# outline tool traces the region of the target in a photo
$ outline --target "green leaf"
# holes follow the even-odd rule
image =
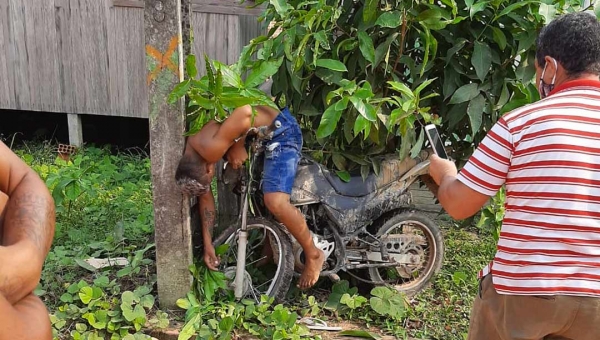
[[[64,293],[60,298],[60,302],[61,301],[65,303],[72,303],[73,301],[73,297],[72,295],[68,293]]]
[[[372,298],[371,296],[370,302],[371,308],[376,312],[383,316],[390,316],[397,320],[398,320],[404,315],[405,311],[405,305],[403,297],[396,291],[386,287],[375,287],[371,292]]]
[[[420,95],[420,94],[424,88],[425,89],[428,86],[434,81],[438,78],[430,78],[432,79],[428,79],[421,83],[415,90],[415,94]]]
[[[523,1],[515,3],[514,3],[508,6],[501,11],[494,19],[494,21],[498,20],[499,18],[512,12],[517,9],[522,8],[520,7],[526,6],[535,1]]]
[[[365,102],[353,96],[349,98],[353,105],[356,109],[363,117],[372,122],[376,121],[377,119],[376,109],[370,104]]]
[[[361,176],[364,182],[367,179],[370,173],[370,169],[371,169],[369,165],[361,165]]]
[[[426,10],[419,13],[415,20],[420,23],[427,27],[431,25],[435,25],[439,24],[440,20],[441,18],[442,20],[442,13],[440,9],[438,8],[432,8],[427,10]]]
[[[108,276],[104,276],[104,275],[94,280],[94,285],[95,285],[101,288],[105,288],[108,287],[110,282]]]
[[[337,171],[336,173],[339,178],[343,181],[345,182],[349,182],[351,178],[351,177],[348,171]]]
[[[468,101],[474,98],[479,94],[478,85],[474,83],[470,83],[462,86],[458,89],[455,92],[450,99],[449,104],[456,104]]]
[[[387,39],[381,44],[376,47],[375,52],[375,60],[373,64],[373,67],[377,67],[381,62],[390,50],[392,42],[398,37],[399,33],[395,33],[390,35],[389,35]]]
[[[121,297],[122,305],[125,304],[123,305],[131,306],[135,301],[139,301],[138,299],[132,291],[126,291],[124,292],[123,292]]]
[[[182,82],[176,85],[171,92],[168,97],[168,101],[170,104],[174,104],[178,101],[177,100],[184,96],[186,94],[190,87],[190,81],[191,80],[187,79]]]
[[[321,117],[321,120],[316,134],[318,138],[324,138],[332,134],[335,130],[342,113],[347,106],[349,99],[346,97],[339,101],[334,104],[330,105],[325,111]]]
[[[230,333],[233,329],[234,327],[234,322],[233,320],[229,315],[221,320],[219,324],[219,328],[222,332],[226,333]]]
[[[316,66],[334,70],[334,71],[347,72],[347,69],[345,65],[341,62],[337,60],[331,59],[318,59],[316,63]]]
[[[382,337],[374,333],[362,330],[347,330],[337,333],[340,334],[338,335],[355,337],[369,339],[376,339],[374,340],[382,339]]]
[[[382,27],[390,28],[394,28],[399,27],[402,23],[402,14],[398,11],[388,11],[390,12],[385,12],[380,15],[374,25],[378,25]]]
[[[465,45],[467,41],[467,40],[463,38],[459,38],[454,42],[454,46],[447,51],[446,60],[446,66],[449,64],[452,59],[456,57],[456,53],[462,49]]]
[[[217,61],[214,61],[215,67],[221,70],[223,77],[223,81],[226,86],[230,86],[238,88],[243,88],[244,84],[240,75],[231,67],[221,63]]]
[[[208,78],[208,86],[209,90],[210,90],[214,89],[215,85],[215,81],[213,69],[209,58],[207,54],[204,55],[205,61],[205,66]]]
[[[555,18],[557,10],[555,6],[555,5],[548,4],[541,2],[540,5],[539,10],[539,14],[543,16],[547,25],[549,23]]]
[[[197,74],[196,60],[196,56],[192,54],[190,54],[186,59],[186,71],[188,75],[189,78],[196,78]]]
[[[479,130],[481,126],[484,113],[485,102],[485,98],[482,94],[478,94],[475,98],[471,100],[468,106],[467,111],[471,125],[473,135],[475,135]]]
[[[477,12],[478,13],[484,10],[487,5],[488,7],[489,1],[478,1],[470,7],[470,11],[469,12],[471,20]]]
[[[363,21],[367,23],[374,21],[377,17],[377,12],[379,5],[379,0],[366,0],[366,1],[363,8]]]
[[[122,270],[117,271],[117,276],[118,278],[122,278],[123,277],[131,274],[133,270],[134,269],[130,266],[128,266],[121,269]]]
[[[154,305],[155,301],[155,299],[153,295],[144,295],[141,299],[140,303],[143,307],[147,309],[151,309]]]
[[[79,259],[75,259],[75,262],[81,267],[91,272],[96,272],[97,270],[96,268],[90,265],[90,264],[83,260]]]
[[[72,182],[68,184],[65,188],[65,197],[70,200],[74,201],[78,198],[81,193],[81,186],[78,181],[72,181]]]
[[[501,50],[505,49],[507,45],[507,42],[506,37],[502,30],[496,27],[490,27],[492,28],[493,36],[494,41],[497,43]]]
[[[89,287],[83,287],[80,289],[79,294],[78,294],[81,301],[86,305],[90,303],[93,298],[93,293],[94,295],[93,288],[88,286]]]
[[[246,87],[255,87],[260,85],[264,83],[266,79],[274,75],[279,69],[283,61],[283,57],[274,60],[266,61],[261,61],[256,65],[253,68],[251,72],[248,76],[245,83]]]
[[[318,31],[320,32],[316,32],[314,35],[315,40],[319,42],[320,46],[327,50],[331,49],[330,48],[330,44],[327,35],[326,31]]]
[[[355,121],[353,129],[355,137],[356,136],[360,134],[360,132],[365,131],[365,134],[367,134],[366,130],[367,130],[370,125],[370,122],[364,117],[365,116],[359,115]]]
[[[67,292],[70,294],[75,294],[79,292],[80,287],[76,284],[72,284],[68,287]]]
[[[181,298],[177,300],[176,303],[177,306],[182,309],[187,310],[191,308],[191,304],[188,299],[182,298]]]
[[[270,2],[274,7],[276,11],[279,15],[284,16],[288,11],[292,9],[292,7],[288,4],[287,0],[270,0]]]
[[[410,151],[410,157],[412,158],[416,158],[421,150],[424,143],[424,138],[425,134],[423,128],[422,128],[418,138],[415,144],[411,150]]]
[[[483,81],[487,75],[490,69],[492,61],[491,49],[487,44],[477,41],[476,41],[474,46],[474,50],[471,62],[476,72],[478,78]]]
[[[222,95],[223,91],[223,75],[220,68],[217,67],[216,70],[215,84],[214,93],[215,97],[219,98]],[[219,107],[219,103],[217,100],[217,108]]]
[[[388,83],[392,89],[401,93],[405,95],[407,98],[412,99],[414,98],[414,95],[411,89],[403,83],[398,82],[394,81],[388,81]]]
[[[362,54],[366,60],[372,63],[374,62],[375,58],[375,51],[372,39],[371,38],[366,32],[362,31],[358,33],[359,43],[359,47]]]

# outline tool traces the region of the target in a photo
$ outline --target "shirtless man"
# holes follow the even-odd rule
[[[0,340],[52,340],[52,332],[48,312],[42,301],[32,293],[40,279],[42,266],[51,244],[54,233],[55,217],[53,201],[45,185],[34,171],[23,162],[4,144],[0,141]]]
[[[232,113],[222,124],[212,121],[207,124],[196,134],[188,138],[185,150],[176,173],[176,179],[183,191],[190,195],[198,195],[204,246],[204,260],[208,268],[216,271],[219,262],[212,244],[212,234],[215,218],[215,205],[211,187],[215,164],[226,155],[228,161],[235,169],[240,168],[248,156],[245,146],[245,134],[251,127],[269,126],[277,119],[281,124],[268,144],[265,158],[262,188],[264,193],[264,203],[277,220],[284,224],[289,231],[303,248],[306,260],[305,266],[298,283],[299,288],[306,289],[314,285],[318,279],[324,260],[324,253],[315,246],[303,215],[290,202],[290,196],[296,173],[302,145],[302,135],[298,124],[287,108],[280,112],[267,106],[255,106],[256,114],[252,125],[252,108],[248,105],[235,109]]]

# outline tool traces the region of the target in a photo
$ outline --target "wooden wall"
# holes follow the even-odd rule
[[[240,4],[240,0],[192,0],[192,10],[191,25],[193,30],[192,47],[192,53],[197,56],[197,66],[200,74],[205,74],[204,52],[211,58],[216,59],[227,64],[236,63],[243,47],[249,43],[251,39],[262,34],[266,31],[265,23],[259,23],[257,19],[263,9],[253,9],[248,7],[249,1]]]
[[[0,109],[24,110],[148,118],[148,109],[146,54],[144,43],[144,2],[137,0],[0,0]],[[192,53],[197,54],[199,72],[204,72],[204,53],[225,63],[235,63],[243,46],[263,31],[263,24],[257,22],[261,9],[248,9],[248,1],[241,5],[238,0],[193,0],[191,18],[193,32]]]
[[[123,5],[123,1],[103,0],[0,0],[0,108],[24,110],[111,115],[147,118],[147,98],[145,82],[145,52],[143,31],[144,23],[143,1],[128,1]]]

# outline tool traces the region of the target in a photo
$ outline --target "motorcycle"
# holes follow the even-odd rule
[[[301,158],[290,200],[304,215],[317,247],[323,251],[326,258],[321,276],[337,281],[341,270],[361,281],[375,285],[388,285],[410,296],[422,290],[441,268],[444,254],[444,244],[440,228],[423,213],[412,208],[409,187],[428,171],[430,151],[424,150],[415,158],[400,160],[394,155],[382,159],[378,175],[371,173],[364,179],[360,176],[352,177],[346,182],[306,155]],[[278,223],[265,208],[260,188],[265,146],[276,126],[252,128],[247,139],[250,149],[250,156],[245,169],[228,181],[239,195],[241,209],[238,223],[223,230],[214,240],[215,247],[227,244],[225,253],[221,255],[220,269],[228,279],[237,299],[250,298],[260,302],[261,295],[268,295],[279,301],[283,300],[289,289],[293,277],[302,271],[304,264],[303,250],[282,224]]]

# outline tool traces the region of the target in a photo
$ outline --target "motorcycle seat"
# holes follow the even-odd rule
[[[379,175],[375,175],[372,171],[363,182],[362,176],[352,176],[349,182],[342,181],[336,174],[331,172],[324,166],[319,164],[321,171],[336,192],[340,195],[350,197],[360,197],[368,195],[381,188],[385,187],[391,183],[398,180],[409,170],[419,162],[429,157],[429,151],[422,151],[416,159],[408,157],[402,160],[398,159],[397,155],[386,155],[381,159]]]
[[[365,180],[360,176],[352,176],[349,182],[344,182],[335,174],[330,172],[323,166],[321,166],[323,172],[328,181],[336,192],[340,195],[350,197],[360,197],[365,196],[377,190],[377,177],[371,172]]]

